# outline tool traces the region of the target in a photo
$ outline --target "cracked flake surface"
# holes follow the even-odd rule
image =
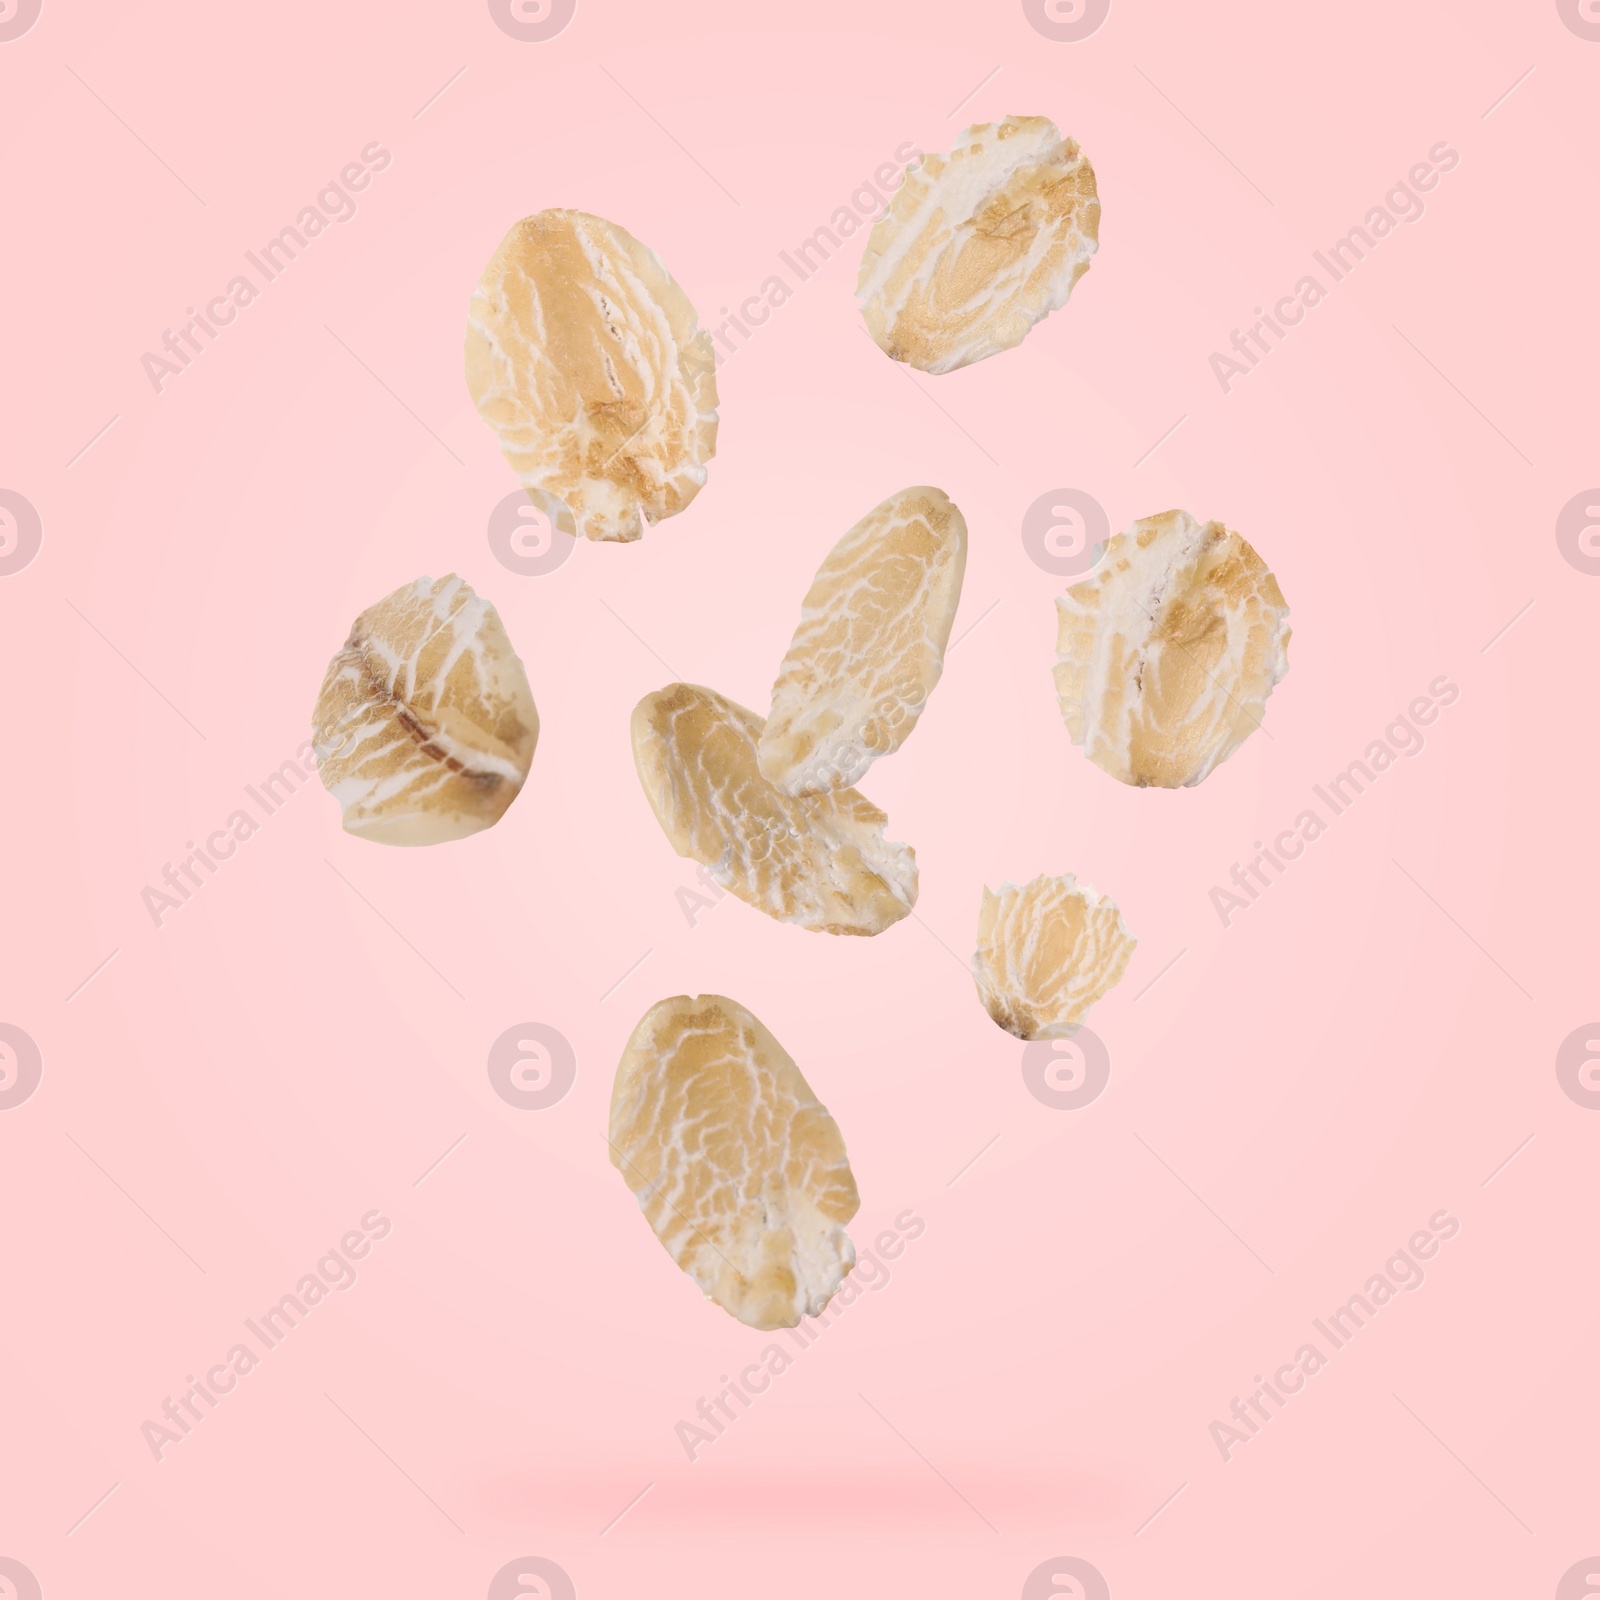
[[[1198,784],[1260,725],[1268,696],[1287,671],[1288,608],[1275,578],[1248,542],[1216,521],[1203,524],[1179,509],[1136,522],[1109,541],[1098,573],[1058,597],[1058,652],[1054,675],[1060,708],[1072,739],[1096,765],[1128,785],[1174,787]]]
[[[883,838],[887,815],[852,787],[805,799],[787,796],[760,774],[757,752],[763,719],[718,693],[696,685],[677,683],[643,697],[632,714],[633,754],[641,784],[661,826],[677,853],[703,863],[717,883],[777,920],[832,934],[874,935],[907,915],[917,899],[917,872],[914,851]]]
[[[1092,167],[1076,145],[1044,117],[1009,117],[1000,123],[971,125],[948,155],[928,155],[908,168],[885,213],[872,228],[860,267],[857,288],[869,333],[888,355],[929,373],[949,372],[1018,345],[1036,322],[1064,304],[1096,249],[1100,210]]]
[[[696,310],[654,253],[617,225],[579,211],[559,209],[540,212],[515,224],[490,260],[470,301],[465,353],[467,382],[475,403],[535,505],[565,532],[595,540],[636,541],[647,526],[685,509],[705,482],[717,432],[717,391],[711,335],[697,329]]]
[[[984,888],[972,970],[981,1000],[997,1025],[1023,1040],[1064,1038],[1076,1031],[1090,1007],[1120,980],[1137,943],[1126,927],[1115,904],[1069,875],[1054,878],[1041,875],[1022,887],[1004,882],[998,892]]]
[[[761,772],[788,795],[812,794],[856,784],[875,760],[896,750],[910,734],[942,672],[945,649],[960,596],[967,551],[967,529],[960,512],[941,489],[915,486],[890,497],[857,522],[839,541],[822,564],[804,600],[799,623],[773,689],[771,711],[758,745]]]
[[[493,606],[452,573],[436,583],[424,577],[399,589],[359,615],[343,648],[332,658],[313,713],[313,733],[320,777],[342,807],[345,831],[380,843],[421,846],[461,838],[494,825],[514,800],[527,776],[538,736],[538,716],[527,678]]]
[[[669,998],[653,1006],[636,1026],[619,1063],[611,1101],[609,1135],[611,1157],[669,1255],[706,1295],[744,1324],[763,1330],[789,1328],[822,1311],[856,1260],[845,1226],[860,1202],[840,1129],[781,1045],[751,1011],[720,995]]]

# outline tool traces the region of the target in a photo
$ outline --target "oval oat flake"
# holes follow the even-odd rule
[[[892,495],[855,524],[837,543],[822,564],[802,604],[799,623],[773,689],[771,711],[758,744],[762,774],[791,796],[813,794],[857,783],[874,761],[898,749],[912,731],[941,675],[946,647],[962,588],[967,549],[967,528],[961,513],[940,488],[913,487]]]
[[[485,269],[470,302],[465,348],[466,377],[474,402],[535,505],[567,534],[605,541],[637,541],[647,526],[684,510],[705,483],[717,433],[717,391],[711,335],[697,329],[696,309],[654,253],[617,224],[583,212],[555,208],[528,217],[513,225]]]
[[[1076,144],[1045,117],[1009,117],[1000,123],[969,126],[950,153],[929,155],[908,168],[885,213],[873,227],[861,262],[857,288],[869,334],[888,355],[929,373],[947,373],[1018,345],[1036,322],[1064,304],[1097,248],[1100,208],[1093,169]]]
[[[438,581],[421,577],[360,613],[343,647],[331,661],[314,710],[313,730],[320,777],[341,805],[346,832],[391,845],[425,845],[458,839],[494,825],[515,799],[530,768],[540,726],[531,688],[494,607],[454,573]]]
[[[908,846],[883,838],[887,815],[853,787],[801,799],[787,795],[764,777],[757,761],[763,719],[713,690],[676,682],[642,698],[632,714],[631,735],[637,773],[653,812],[676,852],[702,863],[718,884],[778,921],[836,935],[875,935],[909,914],[918,896],[915,854]]]
[[[761,1330],[795,1327],[804,1315],[819,1315],[854,1265],[855,1253],[845,1227],[860,1203],[840,1130],[783,1047],[750,1010],[721,995],[664,999],[646,1012],[627,1043],[614,1080],[608,1136],[612,1157],[664,1248],[707,1297],[745,1324]]]

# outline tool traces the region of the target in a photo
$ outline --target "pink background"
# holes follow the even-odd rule
[[[45,6],[31,30],[0,44],[4,343],[0,483],[39,510],[43,549],[0,583],[0,667],[8,688],[0,1018],[38,1043],[43,1081],[0,1117],[5,1283],[0,1329],[0,1551],[54,1596],[480,1595],[519,1556],[557,1563],[581,1595],[1019,1594],[1040,1563],[1075,1556],[1119,1595],[1546,1595],[1599,1546],[1595,1235],[1600,1116],[1557,1083],[1557,1048],[1594,1017],[1595,579],[1561,556],[1556,517],[1599,478],[1593,400],[1599,52],[1546,1],[1326,9],[1120,1],[1087,40],[1048,41],[1015,4],[580,5],[559,37],[519,43],[486,8]],[[720,448],[700,499],[633,547],[585,546],[544,577],[507,571],[485,530],[514,481],[464,389],[460,349],[469,287],[511,221],[554,204],[603,213],[655,247],[710,323],[758,287],[901,143],[946,150],[967,122],[1048,114],[1093,160],[1104,204],[1101,250],[1070,302],[1013,352],[938,380],[896,369],[864,337],[852,294],[859,233],[722,368]],[[916,736],[863,784],[921,862],[918,914],[871,942],[804,935],[729,899],[685,916],[694,867],[671,854],[635,782],[625,725],[639,695],[681,675],[761,709],[814,566],[845,526],[894,489],[942,485],[972,529],[957,645]],[[912,1208],[923,1235],[803,1354],[706,1306],[648,1233],[602,1139],[612,1069],[633,1022],[658,997],[710,989],[739,997],[786,1043],[842,1125],[863,1196],[858,1246]],[[1174,505],[1241,529],[1276,571],[1294,613],[1290,670],[1258,735],[1196,791],[1145,793],[1115,785],[1068,744],[1052,694],[1055,578],[1022,545],[1026,508],[1061,486],[1092,494],[1116,527]],[[301,790],[157,929],[140,893],[301,745],[323,668],[357,610],[403,581],[455,569],[497,604],[533,681],[544,728],[528,789],[491,833],[432,851],[391,851],[347,838],[319,784]],[[964,975],[982,884],[1071,870],[1115,898],[1141,943],[1125,979],[1091,1017],[1114,1062],[1106,1091],[1078,1111],[1042,1105]],[[334,225],[158,395],[139,360],[373,140],[393,158]],[[1272,354],[1224,395],[1207,359],[1444,140],[1458,166]],[[157,1463],[140,1430],[374,1207],[393,1227],[335,1293]],[[1225,929],[1207,895],[1443,674],[1460,697],[1288,872]],[[1208,1430],[1442,1208],[1460,1232],[1274,1420],[1224,1461]],[[577,1082],[551,1109],[517,1110],[489,1082],[490,1044],[531,1021],[572,1041]],[[674,1425],[773,1342],[795,1364],[691,1463]],[[1095,1592],[1045,1575],[1029,1596]]]

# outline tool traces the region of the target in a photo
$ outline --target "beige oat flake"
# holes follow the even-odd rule
[[[1072,739],[1096,765],[1128,785],[1170,787],[1197,785],[1261,724],[1267,698],[1287,671],[1288,608],[1276,579],[1250,544],[1218,522],[1201,523],[1184,510],[1139,520],[1109,541],[1096,574],[1058,597],[1058,652],[1054,675],[1060,708]]]
[[[472,397],[534,503],[563,532],[595,540],[636,541],[651,524],[684,510],[705,483],[717,433],[717,391],[711,335],[698,329],[695,308],[655,254],[620,226],[583,212],[555,208],[515,223],[491,258],[470,301],[465,350],[466,377]]]
[[[913,729],[942,672],[944,655],[961,591],[967,552],[967,528],[961,513],[941,489],[915,486],[891,496],[855,524],[836,544],[820,568],[802,604],[800,621],[773,690],[771,711],[758,745],[761,772],[788,795],[806,795],[856,784],[875,760],[898,749]]]
[[[1064,1038],[1076,1031],[1090,1007],[1120,980],[1136,945],[1114,903],[1068,876],[1038,877],[1021,887],[1005,882],[997,892],[984,887],[972,972],[983,1004],[997,1025],[1024,1040]]]
[[[844,1227],[858,1210],[859,1198],[839,1128],[782,1046],[749,1010],[724,996],[677,996],[657,1003],[642,1018],[627,1043],[614,1080],[608,1135],[612,1157],[664,1248],[705,1294],[742,1323],[761,1330],[795,1327],[803,1316],[820,1314],[855,1263],[855,1251]]]
[[[930,154],[908,168],[884,215],[874,224],[861,262],[857,290],[868,331],[887,355],[930,373],[947,373],[1018,345],[1037,321],[1064,305],[1097,248],[1100,211],[1094,172],[1077,145],[1045,117],[1029,116],[970,126],[948,155]]]
[[[644,697],[633,711],[631,731],[636,770],[653,811],[676,852],[702,863],[720,885],[773,918],[810,930],[842,935],[875,935],[907,915],[917,900],[917,869],[913,850],[883,838],[887,815],[851,787],[808,798],[789,797],[761,775],[757,754],[762,718],[711,689],[677,682]]]
[[[332,658],[314,710],[313,733],[320,777],[342,807],[345,831],[377,842],[396,845],[425,845],[458,839],[494,825],[514,800],[528,774],[538,735],[538,715],[526,676],[495,609],[452,573],[436,583],[423,576],[360,613],[343,648]]]

